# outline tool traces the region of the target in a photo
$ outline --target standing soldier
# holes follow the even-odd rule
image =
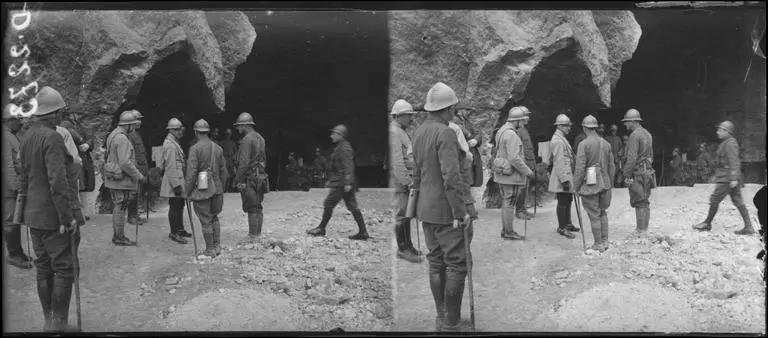
[[[526,127],[530,118],[529,116],[531,112],[524,106],[519,106],[525,112],[525,118],[519,121],[519,126],[516,132],[521,140],[523,147],[524,160],[527,167],[534,171],[535,168],[535,161],[536,156],[534,151],[534,147],[529,133]],[[533,214],[527,211],[526,201],[530,187],[534,185],[535,182],[528,182],[528,185],[525,186],[518,190],[518,194],[516,202],[516,217],[520,219],[533,219]],[[535,180],[535,175],[530,178]]]
[[[573,196],[572,184],[573,180],[573,169],[575,164],[573,151],[566,137],[571,132],[571,121],[564,113],[557,116],[555,123],[556,129],[551,139],[552,165],[548,190],[555,193],[557,201],[557,206],[556,211],[558,222],[558,226],[557,233],[565,237],[572,239],[576,237],[570,232],[577,232],[581,230],[572,224],[571,217],[571,208]]]
[[[413,167],[412,146],[410,138],[404,130],[411,125],[414,112],[412,106],[404,100],[397,100],[393,106],[391,112],[392,120],[389,127],[390,157],[390,187],[395,188],[395,202],[396,206],[395,221],[395,232],[398,249],[397,256],[411,262],[421,262],[420,253],[413,246],[411,239],[411,219],[406,217],[406,213],[409,191],[413,182],[411,175]]]
[[[515,199],[520,197],[519,190],[525,188],[526,178],[531,179],[535,174],[526,164],[524,158],[524,147],[521,140],[516,131],[520,129],[520,125],[525,118],[525,111],[523,107],[519,106],[511,108],[506,124],[500,128],[496,136],[497,152],[493,161],[494,173],[494,181],[500,185],[502,194],[502,228],[501,237],[510,240],[522,240],[522,236],[515,232],[513,227],[516,208],[520,206]]]
[[[263,222],[263,208],[262,204],[265,193],[269,192],[266,170],[266,163],[265,142],[263,138],[255,129],[255,124],[251,115],[244,112],[238,116],[235,125],[239,134],[243,136],[238,145],[237,162],[237,169],[235,177],[235,183],[241,194],[243,212],[248,213],[249,235],[250,240],[258,239],[261,234]]]
[[[623,146],[622,138],[617,135],[618,127],[614,124],[610,124],[610,134],[604,137],[608,141],[611,146],[611,150],[614,160],[614,164],[617,169],[616,171],[617,175],[612,177],[613,183],[618,183],[618,174],[620,173],[621,165],[619,153]]]
[[[136,245],[136,243],[125,236],[124,231],[126,210],[129,201],[137,192],[138,187],[148,179],[136,168],[134,147],[127,135],[131,133],[137,124],[137,120],[133,111],[125,111],[120,115],[118,125],[109,135],[106,140],[107,146],[107,153],[105,167],[105,187],[110,189],[112,200],[114,204],[113,213],[113,226],[114,232],[112,242],[117,245],[126,246]],[[115,172],[108,170],[109,167],[116,167]]]
[[[656,187],[655,172],[652,166],[653,157],[652,140],[652,136],[641,124],[642,119],[639,112],[635,109],[629,109],[622,120],[626,128],[631,132],[625,146],[625,151],[626,163],[624,164],[623,175],[625,178],[625,184],[629,187],[630,203],[636,212],[636,233],[643,233],[647,231],[650,217],[650,204],[649,199],[651,194],[651,190]]]
[[[186,189],[189,199],[193,201],[195,212],[200,220],[206,245],[206,249],[203,254],[210,257],[217,257],[220,253],[220,225],[218,215],[222,210],[223,202],[224,184],[227,180],[228,174],[222,148],[216,144],[208,137],[209,125],[205,120],[201,119],[194,124],[193,128],[198,139],[197,143],[190,148],[187,166],[186,181]]]
[[[21,196],[26,199],[24,211],[24,223],[29,226],[36,257],[35,264],[37,272],[37,290],[45,320],[44,331],[69,331],[73,329],[67,325],[72,286],[75,277],[73,252],[79,243],[79,232],[75,232],[77,223],[73,217],[70,200],[76,194],[68,179],[67,167],[71,168],[73,159],[67,153],[63,139],[54,129],[61,122],[62,116],[60,109],[66,107],[60,93],[49,87],[43,87],[38,93],[37,98],[39,106],[33,116],[32,126],[24,135],[20,143],[21,181]]]
[[[697,183],[707,183],[710,181],[712,173],[712,169],[711,171],[713,161],[708,151],[707,150],[706,143],[701,143],[698,150],[699,154],[696,160],[697,176]]]
[[[581,124],[587,136],[585,140],[580,143],[577,150],[575,170],[573,179],[575,191],[579,194],[589,218],[594,239],[594,243],[591,249],[602,252],[608,249],[608,220],[606,211],[609,207],[611,200],[612,178],[615,171],[615,166],[612,151],[609,143],[599,135],[597,120],[592,115],[587,115]]]
[[[232,138],[232,130],[228,128],[225,129],[223,139],[218,142],[222,149],[224,153],[224,157],[226,162],[227,170],[228,174],[233,174],[228,177],[228,182],[223,182],[225,185],[225,191],[229,191],[232,187],[231,181],[234,176],[234,163],[235,157],[237,150],[237,144]]]
[[[354,156],[354,151],[350,143],[346,140],[347,134],[347,128],[343,125],[337,125],[331,131],[331,139],[336,145],[331,156],[328,180],[326,186],[330,188],[329,193],[323,204],[324,208],[321,222],[319,226],[307,231],[308,234],[314,236],[325,236],[327,224],[331,217],[334,208],[343,197],[347,209],[352,213],[359,229],[358,233],[348,237],[353,240],[366,240],[369,238],[362,214],[358,207],[355,195]]]
[[[147,176],[149,171],[148,163],[146,153],[146,149],[144,145],[143,140],[139,132],[139,128],[141,128],[143,115],[137,110],[132,110],[136,117],[137,122],[133,131],[127,135],[134,148],[136,161],[136,167],[142,175]],[[139,201],[143,201],[146,197],[146,188],[145,183],[140,183],[136,194],[132,195],[127,207],[128,219],[128,223],[141,225],[145,223],[146,219],[141,218],[139,214]]]
[[[20,189],[20,182],[19,141],[16,134],[21,128],[21,119],[17,116],[11,114],[10,108],[10,104],[5,106],[2,115],[2,135],[3,139],[2,146],[2,152],[4,165],[2,173],[3,181],[2,189],[3,193],[3,228],[7,251],[7,263],[23,269],[32,269],[32,261],[30,257],[26,256],[22,248],[21,241],[21,225],[13,222],[17,196]]]
[[[185,162],[184,153],[179,141],[183,135],[183,124],[176,118],[171,118],[167,124],[168,133],[162,147],[162,156],[157,166],[163,169],[163,173],[160,191],[160,196],[168,198],[169,204],[168,216],[170,231],[169,238],[174,241],[181,244],[186,244],[187,240],[183,237],[192,237],[192,234],[185,231],[183,222],[185,202],[184,185]]]
[[[737,141],[734,137],[735,127],[733,123],[729,121],[724,121],[718,125],[716,133],[721,142],[718,147],[716,154],[716,162],[715,177],[716,187],[710,197],[710,207],[707,217],[704,222],[696,225],[693,228],[700,231],[707,231],[711,230],[711,223],[717,212],[719,204],[725,197],[726,195],[730,195],[732,201],[738,210],[744,222],[744,228],[735,231],[735,234],[742,235],[750,235],[755,233],[750,218],[748,211],[742,199],[741,188],[743,185],[743,179],[741,173],[741,165],[739,157],[739,146]]]

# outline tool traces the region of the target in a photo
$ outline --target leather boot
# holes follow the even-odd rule
[[[644,207],[643,210],[643,230],[646,231],[647,231],[649,227],[650,217],[650,208],[648,207]]]
[[[595,220],[590,219],[592,233],[594,242],[590,249],[597,251],[602,251],[602,226],[599,218],[593,219]]]
[[[220,255],[221,251],[220,242],[220,224],[217,216],[214,220],[213,227],[213,240],[214,248],[216,256]]]
[[[131,240],[125,236],[124,232],[125,220],[125,212],[119,212],[117,213],[113,213],[113,228],[114,232],[112,241],[115,245],[124,246],[135,246],[136,242]]]
[[[349,236],[349,239],[356,240],[366,240],[370,238],[367,232],[362,213],[358,210],[354,210],[352,214],[358,226],[358,233],[352,236]]]
[[[249,237],[252,239],[258,238],[260,236],[261,232],[261,226],[259,217],[257,212],[249,212],[248,215],[249,233]]]
[[[461,306],[464,289],[464,279],[452,278],[454,279],[447,279],[445,289],[445,299],[446,311],[445,320],[443,324],[443,331],[460,331],[466,329],[461,321]]]
[[[5,233],[5,238],[8,254],[6,261],[12,265],[24,269],[32,269],[32,261],[29,257],[25,255],[21,245],[21,227],[17,225],[4,231]]]
[[[565,213],[567,210],[566,208],[561,206],[557,206],[556,209],[556,213],[558,224],[558,228],[560,228],[566,225],[567,223]]]
[[[743,228],[739,230],[735,231],[735,234],[740,235],[750,235],[755,233],[755,231],[752,226],[749,214],[747,208],[743,205],[738,207],[738,209],[743,219],[744,223],[744,228]]]
[[[53,290],[53,278],[46,279],[37,279],[37,291],[38,295],[42,308],[45,322],[43,330],[45,332],[50,332],[53,330],[52,319],[52,303],[51,305]]]
[[[53,330],[59,332],[72,331],[72,328],[68,326],[68,318],[73,280],[56,279],[54,282],[54,288],[53,288],[51,305],[52,309],[52,318]]]
[[[710,205],[707,217],[704,221],[704,222],[697,224],[693,226],[693,229],[701,231],[710,231],[711,229],[711,223],[713,220],[717,212],[718,208],[718,204],[710,203]]]
[[[445,271],[439,273],[429,272],[429,278],[430,288],[434,299],[436,311],[436,324],[435,331],[441,331],[445,317],[445,297],[446,275]]]
[[[204,240],[205,242],[206,248],[202,254],[209,257],[213,258],[216,256],[214,246],[214,240],[213,238],[214,236],[212,232],[210,233],[203,233]]]
[[[609,245],[608,238],[608,219],[607,215],[604,211],[600,218],[601,228],[601,240],[603,248],[603,250],[607,250]]]
[[[406,234],[405,227],[409,220],[408,218],[402,218],[395,226],[395,234],[398,251],[403,251],[408,248],[408,244],[406,240]]]
[[[326,232],[326,227],[331,217],[333,212],[333,208],[324,208],[321,223],[315,228],[308,230],[307,234],[314,236],[325,236]]]
[[[410,218],[406,220],[408,221],[404,221],[404,229],[406,243],[410,252],[421,260],[422,252],[418,250],[413,246],[411,234],[411,220]]]
[[[647,231],[647,228],[645,227],[644,218],[644,212],[645,208],[640,207],[636,208],[635,207],[636,217],[636,228],[635,232],[638,233],[643,233]]]

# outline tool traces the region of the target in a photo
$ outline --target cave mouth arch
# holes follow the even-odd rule
[[[289,151],[303,158],[305,167],[313,162],[315,147],[328,157],[333,148],[328,130],[338,124],[345,124],[349,129],[349,140],[355,150],[356,176],[361,187],[387,187],[388,175],[384,165],[388,150],[387,113],[389,82],[389,35],[386,12],[353,11],[348,12],[328,11],[292,12],[269,12],[245,12],[257,33],[253,48],[245,63],[238,67],[234,81],[226,97],[227,106],[221,120],[221,126],[229,127],[241,112],[249,112],[254,118],[258,132],[265,138],[268,159],[267,168],[273,188],[284,190],[286,186],[285,168]]]

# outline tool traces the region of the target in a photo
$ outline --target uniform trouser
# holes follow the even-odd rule
[[[178,197],[171,197],[168,199],[169,203],[169,207],[168,216],[169,221],[170,233],[178,233],[184,231],[183,218],[184,220],[184,208],[186,203],[184,198]]]
[[[253,213],[262,212],[263,208],[262,203],[264,198],[264,194],[258,192],[253,188],[252,184],[246,184],[246,188],[241,192],[242,208],[244,212],[249,213]]]
[[[650,203],[649,201],[653,184],[654,177],[650,174],[643,175],[641,174],[635,174],[633,177],[633,183],[629,187],[630,203],[633,208],[649,208]]]
[[[217,194],[208,199],[196,201],[193,201],[194,210],[200,221],[203,233],[213,234],[216,226],[219,225],[219,221],[218,214],[222,211],[223,201],[223,194]]]
[[[3,196],[2,214],[2,223],[6,246],[8,254],[8,257],[19,256],[24,254],[21,244],[21,225],[12,223],[13,221],[16,203],[16,196]]]
[[[516,198],[518,198],[519,190],[524,190],[522,186],[518,185],[504,184],[499,184],[502,196],[502,226],[503,224],[502,235],[506,234],[510,234],[515,231],[513,227],[516,210]]]
[[[349,192],[344,191],[344,187],[331,187],[327,196],[323,203],[324,208],[328,208],[332,209],[343,199],[345,203],[346,207],[350,212],[354,212],[358,210],[358,205],[356,199],[354,186]]]
[[[124,238],[124,230],[126,219],[126,213],[128,202],[136,193],[136,190],[110,189],[110,191],[113,203],[113,211],[112,215],[113,221],[113,229],[114,231],[113,238]]]
[[[465,249],[465,240],[462,228],[454,228],[449,224],[437,224],[424,222],[423,226],[425,237],[425,242],[429,251],[427,258],[429,265],[430,288],[434,298],[438,317],[445,315],[446,325],[455,325],[460,318],[461,300],[464,288],[464,282],[468,271],[467,262],[467,253]],[[471,225],[468,230],[467,246],[471,243],[473,232]]]
[[[572,224],[571,217],[571,209],[573,198],[573,194],[569,192],[557,192],[556,195],[557,203],[556,212],[558,223],[559,229],[569,224]]]
[[[717,205],[724,200],[726,196],[730,195],[731,199],[733,203],[737,208],[741,207],[745,205],[743,201],[740,185],[734,188],[731,188],[729,183],[717,183],[715,189],[710,197],[710,205]]]
[[[145,189],[146,187],[139,183],[139,187],[135,194],[132,195],[127,204],[127,213],[129,218],[135,218],[139,216],[138,211],[140,202],[144,202],[146,191]]]
[[[396,241],[398,246],[398,250],[401,251],[414,247],[411,240],[410,225],[411,218],[405,217],[409,195],[409,192],[405,191],[395,191],[394,201],[396,210],[395,215],[396,224],[395,225],[395,229]]]
[[[74,236],[75,251],[81,242],[79,232],[75,234],[68,232],[62,234],[57,230],[30,229],[31,236],[34,250],[37,257],[34,262],[36,267],[38,294],[47,323],[50,318],[62,320],[66,323],[71,295],[72,284],[74,280],[74,257],[72,253],[72,240],[70,236]]]
[[[611,189],[607,189],[596,194],[592,195],[581,196],[582,205],[586,212],[590,221],[595,243],[598,243],[604,240],[607,240],[608,230],[607,214],[606,211],[610,206],[611,198]]]

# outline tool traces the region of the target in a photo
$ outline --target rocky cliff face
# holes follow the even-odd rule
[[[400,97],[416,104],[422,104],[429,88],[436,82],[441,81],[452,87],[460,98],[459,106],[479,113],[472,116],[485,129],[492,125],[499,110],[509,98],[525,104],[535,113],[555,114],[554,110],[562,108],[585,109],[597,109],[610,106],[612,89],[619,78],[622,64],[631,57],[637,46],[641,33],[640,27],[630,12],[626,11],[399,11],[390,13],[392,67],[389,99],[391,104]]]
[[[18,88],[35,78],[41,86],[51,86],[60,92],[71,109],[85,113],[83,121],[87,127],[109,122],[128,92],[137,92],[146,74],[154,65],[170,55],[181,51],[186,52],[202,73],[212,101],[220,111],[224,109],[225,92],[233,80],[236,67],[244,62],[251,50],[256,34],[248,19],[243,13],[234,11],[211,12],[195,11],[39,11],[32,14],[30,27],[24,30],[25,40],[31,51],[29,62],[33,73],[28,77],[11,78],[9,85]],[[7,46],[15,43],[16,32],[9,28],[5,41]]]

